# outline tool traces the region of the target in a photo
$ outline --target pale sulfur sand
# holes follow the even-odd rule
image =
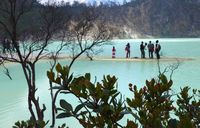
[[[97,56],[99,57],[93,57],[93,60],[98,61],[109,61],[124,62],[137,62],[148,61],[146,62],[151,61],[157,61],[157,59],[156,58],[152,59],[147,58],[143,59],[135,57],[131,58],[121,58],[123,57],[119,58],[121,57],[117,58],[114,58],[102,56]],[[191,61],[195,59],[193,58],[188,58],[172,57],[160,57],[162,58],[158,60],[161,61]],[[72,58],[66,55],[62,55],[64,54],[60,55],[56,58],[59,60],[71,60]],[[40,60],[46,61],[50,60],[49,61],[52,59],[48,56],[44,56],[46,57],[42,57]],[[90,59],[84,56],[82,56],[77,59],[79,60],[90,60]],[[5,60],[6,64],[10,64],[10,62],[6,61]],[[34,56],[32,56],[31,60],[34,60]],[[15,57],[17,58],[16,54]]]
[[[105,58],[97,57],[99,58],[94,58],[94,60],[98,60],[101,61],[101,60],[108,61],[156,61],[157,59],[156,58],[152,59],[147,58],[143,59],[139,58]],[[190,61],[195,59],[193,58],[182,58],[178,57],[180,58],[170,57],[164,57],[158,60],[161,61]]]
[[[94,59],[92,60],[101,61],[134,61],[132,62],[137,61],[157,61],[157,59],[156,58],[152,59],[147,58],[143,59],[136,57],[128,58],[124,58],[120,57],[114,58],[103,56],[97,56],[92,58]],[[191,61],[196,59],[193,58],[189,58],[173,57],[162,57],[158,60],[163,61]],[[68,56],[64,55],[61,55],[57,58],[61,60],[64,59],[68,60],[72,59]],[[84,56],[82,56],[77,59],[79,60],[88,60],[90,59]],[[45,59],[49,59],[51,58],[47,58]]]

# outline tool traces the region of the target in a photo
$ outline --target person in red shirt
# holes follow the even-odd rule
[[[112,58],[116,58],[115,57],[116,50],[114,46],[113,45],[112,52]]]

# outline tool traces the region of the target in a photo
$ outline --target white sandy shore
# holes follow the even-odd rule
[[[157,60],[156,58],[152,59],[147,58],[143,59],[137,57],[125,58],[121,57],[113,58],[106,56],[96,56],[92,58],[94,59],[92,60],[101,61],[155,61]],[[188,61],[195,60],[194,58],[190,58],[174,57],[162,57],[158,60],[162,61]],[[72,59],[68,56],[64,55],[61,55],[57,58],[60,59],[64,59],[69,60]],[[88,60],[90,59],[84,56],[82,56],[77,59],[79,60]],[[48,59],[50,58],[45,58]]]
[[[97,56],[92,58],[94,59],[92,60],[99,61],[111,61],[126,62],[133,62],[148,61],[157,61],[157,59],[156,58],[152,59],[147,58],[143,59],[135,57],[131,58],[124,58],[120,57],[114,58],[102,56]],[[173,57],[162,57],[158,60],[161,61],[190,61],[195,59],[193,58],[189,58]],[[57,59],[60,60],[71,60],[72,58],[66,55],[59,55]],[[84,56],[82,56],[77,59],[79,60],[88,60],[90,59]],[[45,61],[50,60],[52,59],[48,56],[44,57],[41,60]],[[34,57],[32,56],[31,60],[34,60]],[[9,63],[7,60],[6,63]],[[18,58],[17,56],[14,57]]]
[[[147,58],[143,59],[139,58],[105,58],[97,57],[99,58],[94,58],[94,60],[97,60],[102,61],[100,60],[109,61],[156,61],[157,59],[156,58],[152,59]],[[161,61],[190,61],[195,59],[193,58],[182,58],[178,57],[180,58],[174,57],[162,57],[158,60]]]

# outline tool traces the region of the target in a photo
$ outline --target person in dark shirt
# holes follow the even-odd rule
[[[125,50],[126,52],[126,58],[130,58],[130,43],[127,43]]]
[[[151,51],[152,45],[150,40],[147,46],[148,48],[148,53],[150,59],[151,57]]]
[[[154,51],[154,44],[152,42],[151,47],[150,53],[151,55],[151,59],[155,58],[154,57],[153,55]]]
[[[141,58],[145,58],[145,50],[144,52],[145,48],[143,41],[142,41],[140,45],[141,57]]]
[[[158,40],[156,40],[155,52],[157,60],[158,59],[160,59],[160,53],[161,47]]]

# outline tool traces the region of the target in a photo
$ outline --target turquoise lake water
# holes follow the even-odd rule
[[[133,61],[129,62],[125,61],[117,62],[119,61],[93,61],[81,60],[74,63],[72,71],[77,76],[90,72],[93,77],[97,76],[97,80],[100,81],[105,74],[115,75],[118,79],[118,90],[122,93],[124,97],[131,97],[131,93],[128,88],[128,84],[131,83],[135,84],[139,87],[142,87],[145,83],[145,79],[150,79],[156,77],[158,73],[157,62],[156,60],[148,61]],[[20,66],[15,64],[8,64],[7,66],[9,69],[13,80],[10,80],[3,72],[3,68],[0,68],[0,124],[1,124],[0,128],[9,128],[18,120],[25,120],[29,118],[29,112],[27,106],[27,86],[22,73]],[[191,58],[194,60],[181,61],[179,68],[174,72],[173,77],[174,84],[173,89],[176,93],[179,89],[184,86],[190,86],[191,88],[195,88],[200,89],[200,47],[200,38],[194,38],[196,39],[188,38],[176,39],[159,39],[160,43],[162,47],[161,51],[162,55],[161,57],[174,57]],[[48,81],[46,75],[46,71],[49,69],[50,65],[48,61],[41,61],[36,65],[37,71],[37,84],[39,89],[37,93],[40,97],[41,103],[45,103],[48,109],[45,112],[45,119],[50,121],[50,111],[48,108],[50,108],[50,99]],[[116,40],[112,41],[112,45],[105,46],[102,48],[103,52],[99,56],[111,57],[111,50],[113,45],[115,46],[117,51],[116,54],[117,57],[125,57],[125,52],[124,50],[126,43],[130,42],[131,47],[131,57],[139,57],[140,55],[139,46],[141,41],[147,42],[151,40],[154,44],[156,39],[137,39],[135,40]],[[70,128],[77,124],[76,120],[69,118],[62,120],[57,121],[59,122],[66,122]],[[177,62],[173,60],[169,61],[161,61],[161,69],[171,64],[175,63]],[[74,103],[74,97],[61,95],[59,98],[65,98],[70,102]],[[64,65],[70,63],[66,60],[59,61]],[[76,127],[81,127],[77,125]]]

